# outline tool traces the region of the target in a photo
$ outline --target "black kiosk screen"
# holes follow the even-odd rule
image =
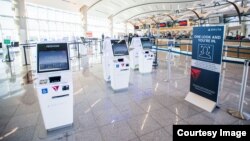
[[[141,38],[142,47],[145,49],[147,48],[150,49],[152,48],[153,44],[151,43],[149,38]]]
[[[112,48],[114,56],[119,56],[128,55],[128,50],[125,40],[111,40]]]
[[[38,44],[37,46],[38,54],[38,72],[49,72],[54,71],[69,70],[68,53],[67,47],[67,43],[51,43],[49,44]]]

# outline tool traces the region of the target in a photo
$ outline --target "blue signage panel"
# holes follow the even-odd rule
[[[191,76],[190,85],[190,91],[196,94],[216,102],[217,100],[219,85],[220,76],[222,59],[223,44],[224,30],[224,26],[213,26],[209,27],[194,27],[193,30],[192,54]]]
[[[200,60],[213,63],[220,64],[221,64],[222,56],[223,44],[224,30],[224,26],[213,26],[211,27],[194,27],[193,29],[192,54],[192,59]]]

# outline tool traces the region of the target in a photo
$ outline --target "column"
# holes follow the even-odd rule
[[[243,7],[247,7],[247,0],[242,0],[241,5]]]
[[[127,22],[128,21],[124,22],[125,30],[125,35],[128,35],[128,26]]]
[[[12,3],[14,14],[14,23],[16,27],[18,36],[18,39],[20,44],[24,44],[28,43],[27,27],[26,16],[25,0],[13,0]],[[29,52],[29,48],[25,48],[22,46],[19,47],[21,48],[22,64],[25,65],[30,64],[30,58],[29,60],[30,55]]]
[[[14,19],[14,22],[16,26],[18,32],[18,36],[20,44],[27,43],[28,38],[27,37],[27,32],[26,15],[25,4],[25,0],[13,0]]]
[[[111,15],[110,17],[108,17],[109,21],[109,25],[110,35],[112,39],[113,37],[113,17]]]
[[[82,24],[83,32],[84,37],[86,37],[86,33],[88,29],[87,16],[88,6],[85,5],[81,7],[80,10],[81,15],[82,19],[81,17]]]

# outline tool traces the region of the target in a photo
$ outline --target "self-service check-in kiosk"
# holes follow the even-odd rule
[[[152,72],[152,69],[154,57],[154,53],[151,51],[152,47],[153,44],[151,43],[149,38],[143,38],[139,39],[141,40],[141,45],[142,43],[143,50],[139,52],[139,72],[142,73],[148,73]]]
[[[104,40],[103,49],[103,55],[102,60],[103,58],[103,63],[104,79],[107,81],[111,81],[111,86],[113,90],[117,90],[127,88],[129,84],[130,69],[129,64],[128,55],[129,55],[127,46],[125,40],[116,40],[106,39]]]
[[[151,43],[149,38],[135,37],[132,40],[132,42],[130,48],[130,58],[131,68],[134,69],[139,68],[139,72],[142,73],[150,73],[152,70],[152,68],[154,56],[153,52],[151,51],[153,44]]]
[[[103,70],[104,80],[107,82],[111,81],[110,80],[110,59],[111,61],[113,57],[113,53],[111,45],[111,40],[108,38],[106,38],[103,43],[103,49],[102,60]]]
[[[72,74],[70,68],[68,49],[67,43],[38,43],[37,46],[37,77],[36,86],[40,107],[42,115],[46,130],[52,130],[63,127],[73,124],[73,93]]]
[[[131,43],[130,47],[129,48],[130,52],[129,50],[130,65],[130,68],[133,69],[138,69],[139,67],[139,52],[142,51],[141,43],[140,38],[141,37],[133,37]]]

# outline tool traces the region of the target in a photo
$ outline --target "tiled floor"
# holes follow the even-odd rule
[[[50,132],[45,131],[36,93],[32,84],[27,83],[27,78],[35,79],[27,76],[30,67],[22,66],[20,59],[20,54],[17,54],[14,62],[10,63],[0,62],[0,140],[15,141],[82,141],[129,141],[172,141],[172,124],[250,124],[250,121],[241,121],[227,114],[226,110],[229,108],[237,108],[240,90],[242,73],[242,65],[227,63],[221,81],[223,84],[219,103],[220,109],[216,109],[213,113],[209,113],[185,101],[184,99],[189,90],[190,76],[190,57],[180,55],[176,55],[170,64],[170,68],[164,57],[159,59],[159,66],[150,74],[141,74],[137,71],[131,70],[129,89],[115,92],[110,88],[110,83],[106,83],[103,79],[101,60],[99,54],[95,54],[78,58],[71,58],[74,84],[74,126]],[[250,81],[248,81],[244,110],[250,113]],[[170,78],[167,77],[170,70]]]

